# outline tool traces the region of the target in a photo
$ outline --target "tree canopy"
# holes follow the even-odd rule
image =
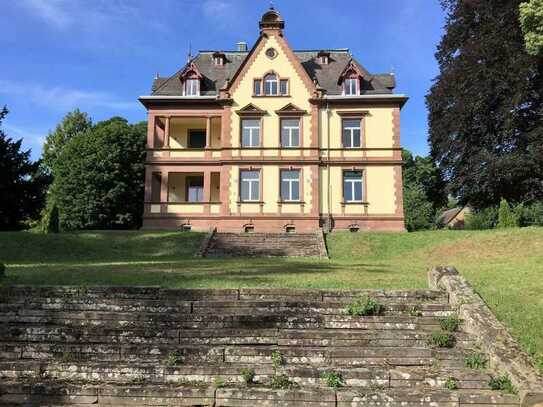
[[[51,206],[58,206],[61,229],[88,229],[92,228],[103,229],[135,227],[140,225],[143,208],[144,170],[146,134],[146,126],[144,122],[131,125],[123,118],[116,117],[100,122],[86,130],[75,132],[63,146],[55,160],[53,168],[54,180],[50,190]]]
[[[530,0],[520,4],[520,20],[525,42],[526,48],[529,54],[537,56],[543,52],[543,0]]]
[[[14,230],[23,229],[25,221],[37,218],[45,200],[45,190],[49,180],[42,170],[41,162],[30,162],[30,151],[21,151],[22,140],[14,141],[5,134],[1,127],[2,123],[8,112],[5,106],[0,112],[0,198],[0,230]]]
[[[447,14],[445,32],[436,54],[440,71],[427,97],[427,104],[429,111],[429,139],[432,157],[438,164],[449,184],[449,192],[463,204],[469,203],[476,207],[495,205],[503,198],[511,202],[529,201],[543,198],[543,142],[542,97],[543,89],[542,72],[543,62],[541,56],[530,56],[526,51],[519,19],[520,0],[469,1],[451,0],[441,0]]]

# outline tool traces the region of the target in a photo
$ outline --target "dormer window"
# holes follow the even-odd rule
[[[199,80],[196,78],[190,78],[185,81],[185,96],[199,96],[200,92],[199,85]]]
[[[213,62],[214,65],[218,66],[222,66],[225,64],[225,60],[226,58],[224,53],[220,52],[214,52],[212,56]]]
[[[344,80],[344,87],[343,92],[344,90],[344,95],[358,95],[359,93],[358,89],[359,87],[359,79],[357,78],[348,78]]]
[[[321,51],[317,54],[318,60],[318,61],[321,65],[325,65],[329,64],[329,59],[330,53],[326,51]]]

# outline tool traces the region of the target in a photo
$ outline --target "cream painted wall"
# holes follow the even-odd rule
[[[234,112],[251,103],[268,112],[264,117],[261,131],[263,139],[262,146],[267,147],[276,147],[280,145],[279,135],[280,131],[279,118],[275,112],[290,103],[308,112],[302,119],[303,145],[310,146],[311,106],[308,100],[311,96],[301,78],[297,73],[285,54],[274,36],[270,35],[266,40],[264,46],[232,95],[234,102],[232,107],[231,126],[231,142],[233,147],[240,147],[240,117]],[[290,97],[253,97],[253,79],[262,77],[272,70],[282,78],[289,78]],[[278,53],[274,59],[269,59],[264,52],[272,46]]]
[[[369,113],[364,120],[365,139],[366,147],[371,148],[389,148],[393,147],[393,108],[387,107],[365,108],[331,109],[327,113],[326,109],[320,109],[320,121],[321,125],[319,129],[320,133],[319,137],[321,148],[328,148],[328,125],[330,129],[330,148],[341,148],[342,119],[337,111],[368,111]],[[373,152],[372,156],[390,156],[390,151]]]
[[[365,199],[368,203],[368,215],[391,215],[395,214],[396,206],[395,201],[394,166],[366,166],[363,170],[364,176],[367,177],[366,181],[367,191],[365,191]],[[342,167],[332,166],[330,169],[330,180],[328,185],[328,171],[326,167],[321,167],[320,172],[320,198],[321,212],[326,213],[329,211],[328,206],[328,198],[330,192],[331,202],[331,212],[336,215],[341,214],[341,203],[343,199],[343,188]],[[345,206],[345,214],[357,214],[362,215],[364,212],[364,205],[350,205]],[[330,183],[330,190],[327,189]]]
[[[188,148],[188,142],[187,138],[189,129],[206,129],[207,122],[205,118],[172,118],[170,124],[170,146],[173,148]],[[220,136],[221,130],[221,123],[220,118],[211,118],[211,148],[220,148],[221,144]],[[185,155],[178,155],[183,156]]]

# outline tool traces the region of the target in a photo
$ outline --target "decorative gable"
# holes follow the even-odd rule
[[[307,114],[307,111],[302,109],[291,103],[289,103],[283,107],[282,108],[275,111],[276,114],[280,116],[301,116]]]
[[[181,73],[180,74],[180,78],[183,82],[184,81],[189,78],[196,78],[202,80],[203,76],[200,71],[196,65],[193,61],[190,61],[185,67]]]
[[[363,77],[363,73],[353,59],[351,59],[346,66],[340,75],[338,80],[338,84],[341,84],[345,79],[350,78],[357,78],[361,79]]]
[[[249,103],[249,104],[238,110],[235,112],[240,116],[253,116],[251,117],[258,116],[262,116],[268,113],[266,112],[268,111],[263,110],[251,103]]]

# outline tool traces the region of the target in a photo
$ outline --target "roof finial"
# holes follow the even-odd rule
[[[270,1],[270,7],[269,5],[270,10],[274,10],[274,6],[273,1]]]
[[[191,42],[189,40],[188,60],[187,62],[190,62],[192,59]]]
[[[155,80],[159,78],[160,75],[158,71],[157,71],[155,76]]]

